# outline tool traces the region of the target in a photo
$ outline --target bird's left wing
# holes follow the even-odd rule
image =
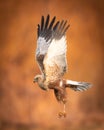
[[[41,18],[41,22],[40,26],[38,23],[37,35],[38,35],[37,43],[36,56],[36,58],[38,63],[41,71],[44,73],[44,68],[43,61],[46,54],[49,46],[52,40],[52,36],[53,28],[56,29],[57,29],[59,23],[58,21],[55,25],[55,21],[56,17],[52,17],[54,18],[50,21],[50,15],[47,15],[46,20],[45,20],[43,15]]]

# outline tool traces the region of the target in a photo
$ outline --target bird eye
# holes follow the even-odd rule
[[[38,81],[38,77],[34,80]]]
[[[35,77],[33,81],[34,83],[38,81],[38,80],[37,76],[36,79]]]

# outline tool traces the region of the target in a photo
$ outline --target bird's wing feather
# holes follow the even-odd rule
[[[84,91],[88,89],[92,86],[90,83],[85,82],[81,82],[69,80],[66,80],[66,87],[68,87],[74,90],[75,91]]]
[[[66,46],[67,48],[66,42],[66,38],[65,34],[69,26],[69,25],[66,26],[67,21],[65,21],[61,20],[63,21],[59,23],[59,27],[54,31],[53,29],[53,38],[47,52],[47,54],[44,60],[44,63],[46,75],[51,75],[51,73],[49,73],[48,68],[47,70],[48,66],[53,67],[53,69],[55,68],[56,65],[58,67],[60,71],[57,73],[63,73],[63,75],[66,70],[66,65],[67,67],[66,60]],[[52,70],[54,71],[56,70],[54,70]]]
[[[55,21],[56,17],[52,17],[54,18],[50,21],[50,17],[48,14],[45,22],[44,17],[43,15],[41,19],[41,23],[40,25],[38,24],[37,34],[38,36],[37,42],[36,57],[37,61],[42,72],[44,71],[44,68],[43,61],[46,54],[49,46],[52,40],[52,37],[53,29],[56,30],[58,26],[59,22],[58,21],[55,25]]]

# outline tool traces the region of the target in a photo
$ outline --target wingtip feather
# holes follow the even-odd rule
[[[68,87],[76,91],[83,91],[87,90],[92,87],[92,84],[87,82],[79,82],[70,80],[66,80],[66,87]]]

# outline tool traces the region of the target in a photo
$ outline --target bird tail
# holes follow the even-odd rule
[[[72,90],[77,91],[84,91],[92,87],[92,84],[85,82],[81,82],[69,80],[66,80],[65,85],[65,87],[71,88]]]

